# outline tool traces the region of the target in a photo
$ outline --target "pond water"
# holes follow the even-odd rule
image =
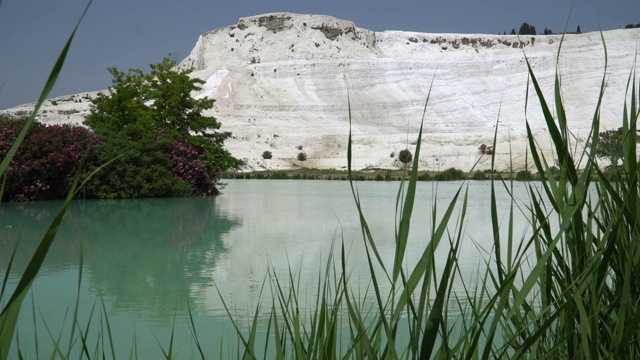
[[[104,308],[109,321],[118,357],[128,357],[135,337],[138,354],[146,358],[159,358],[169,345],[172,328],[176,330],[174,349],[181,358],[195,356],[188,325],[190,308],[199,335],[207,352],[218,355],[220,344],[234,348],[233,329],[220,299],[221,294],[236,318],[244,325],[252,315],[268,270],[286,277],[289,269],[300,276],[303,294],[311,294],[333,245],[338,258],[340,243],[346,244],[350,287],[365,289],[370,279],[356,207],[348,181],[229,180],[221,196],[205,198],[152,199],[105,201],[76,201],[72,204],[20,316],[18,331],[20,346],[26,358],[36,358],[36,337],[39,357],[49,358],[54,340],[62,333],[61,342],[67,349],[69,324],[79,288],[80,323],[84,327],[94,307],[93,323],[99,323]],[[9,278],[9,290],[13,288],[61,203],[56,201],[29,204],[1,204],[0,210],[0,275],[5,271],[13,245],[19,239],[19,248]],[[490,182],[470,182],[469,201],[464,229],[466,233],[459,260],[462,276],[472,280],[493,245],[490,211]],[[357,182],[363,210],[386,266],[391,266],[394,254],[395,206],[400,182]],[[407,254],[408,267],[415,263],[429,241],[434,203],[439,218],[462,182],[434,183],[419,183]],[[509,194],[498,185],[499,217],[507,222]],[[516,211],[515,233],[517,237],[528,231],[526,217]],[[526,183],[514,183],[514,195],[522,203],[527,203]],[[77,286],[82,247],[82,283]],[[446,256],[448,248],[444,242],[437,253]]]

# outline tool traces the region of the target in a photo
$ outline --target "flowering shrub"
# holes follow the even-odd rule
[[[192,195],[213,195],[217,193],[215,186],[216,182],[222,175],[222,170],[219,166],[210,170],[206,163],[202,148],[191,145],[184,139],[180,139],[170,144],[167,156],[170,160],[174,175],[180,180],[190,184],[193,190]]]
[[[67,194],[73,179],[79,169],[79,165],[87,158],[92,156],[92,149],[94,145],[101,143],[101,140],[87,129],[79,126],[61,125],[46,126],[40,123],[33,123],[24,141],[18,149],[7,170],[5,187],[2,201],[25,201],[63,199]],[[25,124],[26,119],[15,119],[1,118],[0,123],[0,158],[4,158]]]

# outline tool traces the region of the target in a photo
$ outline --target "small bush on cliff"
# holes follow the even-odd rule
[[[398,160],[404,164],[406,165],[407,164],[411,163],[412,159],[412,154],[409,149],[404,149],[399,152],[399,155]]]
[[[271,159],[272,159],[272,152],[267,150],[262,153],[262,158],[266,160]]]
[[[306,153],[302,152],[298,153],[297,157],[298,161],[306,161],[307,157]]]
[[[85,128],[77,126],[63,125],[46,126],[40,123],[33,123],[22,144],[18,149],[7,170],[4,192],[2,196],[2,201],[26,201],[64,199],[69,191],[72,182],[79,169],[80,164],[85,160],[90,162],[93,157],[92,148],[101,142],[97,136]],[[0,159],[5,157],[9,149],[26,123],[26,119],[13,119],[3,116],[0,120]]]

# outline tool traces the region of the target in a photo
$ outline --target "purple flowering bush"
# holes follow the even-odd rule
[[[22,144],[18,149],[7,170],[5,186],[2,201],[27,201],[61,199],[66,196],[83,160],[91,161],[93,147],[102,142],[95,134],[83,127],[67,125],[57,125],[47,126],[40,123],[34,123],[29,131]],[[10,119],[5,117],[0,119],[0,158],[4,158],[25,124],[26,119]]]
[[[192,195],[214,195],[218,193],[215,184],[222,175],[222,169],[219,167],[213,167],[207,166],[203,148],[194,146],[190,144],[184,139],[179,139],[170,144],[167,154],[171,164],[174,175],[181,181],[188,183],[192,189]]]

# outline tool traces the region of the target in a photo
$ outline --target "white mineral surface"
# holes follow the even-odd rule
[[[202,34],[190,54],[179,66],[194,68],[193,75],[206,81],[197,97],[207,96],[216,100],[212,113],[222,124],[221,130],[234,133],[225,145],[234,156],[246,160],[246,170],[287,169],[298,167],[346,169],[350,125],[353,136],[354,166],[358,169],[399,167],[398,152],[408,147],[414,153],[426,101],[420,162],[422,170],[442,170],[453,167],[465,170],[490,168],[490,157],[477,154],[480,144],[491,144],[496,136],[496,169],[503,171],[524,169],[527,155],[526,127],[527,121],[541,149],[551,158],[551,143],[538,99],[528,77],[527,58],[554,115],[554,78],[557,70],[562,83],[562,95],[574,144],[579,152],[589,133],[603,77],[605,90],[601,111],[601,128],[610,129],[621,126],[627,83],[635,62],[635,54],[640,43],[640,28],[566,35],[558,58],[561,35],[537,36],[462,34],[435,34],[395,31],[374,32],[356,27],[354,23],[327,16],[274,13],[240,19],[237,24]],[[38,118],[46,124],[65,123],[81,124],[96,93],[82,93],[47,100]],[[27,114],[33,107],[33,103],[5,110],[10,113]],[[261,156],[265,150],[272,151],[273,158],[265,161]],[[605,53],[602,38],[607,42],[608,62],[605,70]],[[297,153],[306,152],[307,161],[297,161]]]

